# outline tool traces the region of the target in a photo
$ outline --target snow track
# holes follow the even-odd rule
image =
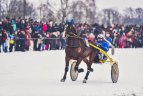
[[[62,77],[64,72],[65,62],[64,57],[65,59],[65,54],[63,50],[59,51],[51,51],[35,52],[31,51],[27,52],[1,53],[0,54],[0,96],[143,96],[143,49],[116,49],[115,54],[113,58],[119,62],[119,69],[120,71],[118,83],[114,84],[112,83],[111,78],[111,68],[110,64],[93,64],[93,66],[94,72],[93,72],[89,75],[89,79],[86,84],[83,84],[82,82],[85,75],[85,72],[79,74],[77,81],[72,82],[70,78],[70,74],[68,71],[67,80],[64,82],[59,82]],[[82,62],[83,63],[79,66],[82,67],[86,72],[86,65]]]

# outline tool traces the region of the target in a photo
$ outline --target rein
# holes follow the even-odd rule
[[[66,37],[66,39],[70,37],[79,39],[84,40],[84,39],[73,33],[71,35],[67,34]],[[73,47],[80,47],[78,46],[80,45],[76,46],[71,45],[73,46],[68,45],[66,46]],[[74,36],[71,36],[72,35]]]
[[[76,38],[83,39],[85,38],[82,38],[77,35],[73,33],[71,34],[75,36],[73,36],[67,35],[66,38],[71,37]]]

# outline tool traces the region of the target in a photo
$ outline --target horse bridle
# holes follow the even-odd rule
[[[84,40],[84,38],[82,38],[77,35],[73,33],[71,33],[71,35],[67,34],[65,38],[66,38],[66,39],[70,37],[79,39]],[[78,46],[71,46],[67,45],[70,47],[80,47]],[[72,34],[74,36],[71,36]]]
[[[74,36],[72,36],[68,34],[67,33],[66,39],[70,37],[82,39],[85,39],[81,37],[80,37],[77,35],[73,33],[70,33]]]

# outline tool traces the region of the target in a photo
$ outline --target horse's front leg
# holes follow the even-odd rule
[[[89,61],[86,59],[82,60],[87,64],[87,72],[83,81],[83,83],[86,83],[87,79],[88,81],[88,77],[91,71],[92,72],[93,72],[93,68],[92,70],[91,66],[93,62],[89,60]]]
[[[66,57],[65,60],[66,61],[65,72],[63,78],[62,77],[61,82],[65,82],[68,70],[69,70],[69,62],[70,58]]]

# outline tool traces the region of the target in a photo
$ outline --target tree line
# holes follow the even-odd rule
[[[31,2],[27,0],[0,0],[0,19],[2,19],[6,17],[10,17],[11,18],[16,17],[31,18],[35,19],[39,18],[41,21],[52,20],[59,22],[63,22],[67,19],[69,18],[73,18],[75,21],[76,22],[86,22],[91,24],[96,23],[107,25],[111,25],[112,23],[119,24],[125,24],[129,25],[136,24],[142,25],[143,23],[143,8],[133,8],[131,7],[124,9],[122,13],[118,11],[118,9],[109,8],[101,10],[102,11],[97,11],[96,2],[96,0],[79,0],[75,1],[67,0],[60,0],[60,7],[57,9],[54,4],[51,3],[51,0],[47,0],[46,3],[39,2],[39,6],[38,7],[34,7],[34,4]]]

